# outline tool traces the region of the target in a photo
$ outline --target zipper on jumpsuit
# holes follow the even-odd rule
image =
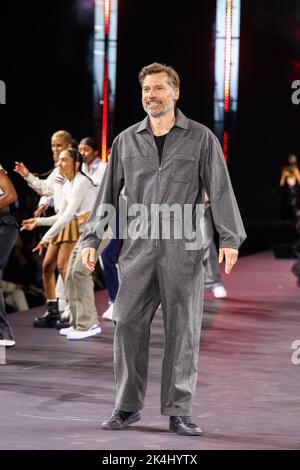
[[[161,158],[161,163],[158,170],[158,177],[157,192],[157,196],[156,215],[156,223],[158,223],[158,230],[156,234],[157,237],[159,237],[160,231],[160,227],[159,220],[158,215],[159,217],[159,194],[160,184],[161,174],[162,156]],[[157,247],[158,247],[158,238],[156,238],[155,241],[154,246]]]
[[[158,171],[158,175],[157,194],[157,198],[156,217],[156,221],[158,221],[158,233],[156,234],[158,238],[155,239],[154,247],[158,247],[158,240],[160,233],[160,229],[158,208],[160,204],[159,192],[160,188],[160,184],[162,168],[164,153],[164,151],[171,129],[170,130],[167,134],[165,140],[162,153],[159,167]],[[159,154],[158,157],[159,159]]]

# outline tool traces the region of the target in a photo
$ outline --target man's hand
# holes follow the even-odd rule
[[[81,253],[82,257],[82,262],[85,267],[91,272],[93,272],[95,268],[95,265],[96,251],[94,248],[86,247],[87,248],[83,248]]]
[[[21,227],[20,231],[26,230],[30,231],[36,228],[37,227],[37,223],[36,219],[32,218],[31,219],[27,219],[22,221],[21,226]]]
[[[236,264],[238,256],[238,250],[231,248],[221,248],[219,251],[219,263],[222,263],[224,259],[224,255],[225,257],[225,273],[228,274],[230,273],[234,265]]]
[[[37,251],[39,256],[42,255],[43,250],[47,247],[48,243],[47,243],[42,240],[41,240],[37,246],[32,250],[32,252],[36,252]]]
[[[28,168],[22,163],[24,162],[15,162],[15,166],[14,171],[21,175],[24,178],[28,176],[29,172]]]

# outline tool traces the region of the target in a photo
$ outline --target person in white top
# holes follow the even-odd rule
[[[47,310],[44,316],[40,320],[36,319],[33,324],[34,327],[55,327],[56,323],[59,319],[59,308],[57,298],[57,286],[60,285],[60,296],[63,296],[63,283],[59,277],[56,284],[56,267],[58,267],[59,273],[63,271],[77,240],[65,236],[57,237],[48,247],[43,261],[42,268],[43,285],[47,301]],[[55,212],[58,212],[62,202],[64,177],[60,173],[59,168],[56,166],[61,152],[72,145],[72,135],[63,129],[54,133],[51,138],[51,144],[54,166],[54,168],[45,180],[34,176],[22,162],[16,162],[14,171],[23,177],[30,187],[38,193],[47,197],[47,204],[49,204],[49,198],[53,198],[54,208]],[[39,207],[34,214],[36,216],[43,214],[45,207],[46,209],[45,200],[41,198]]]
[[[83,162],[82,169],[85,174],[89,176],[96,185],[100,186],[103,180],[105,172],[107,167],[107,163],[100,160],[99,155],[98,149],[98,145],[95,140],[89,137],[86,137],[80,141],[78,149],[82,156]]]
[[[0,266],[1,272],[8,260],[10,254],[17,239],[18,234],[18,230],[16,221],[10,213],[10,204],[16,201],[17,195],[14,186],[0,163]],[[7,319],[2,288],[0,287],[0,346],[14,346],[15,342],[13,332],[10,324]]]
[[[62,194],[62,185],[64,178],[60,175],[59,170],[56,166],[58,161],[58,157],[63,150],[71,146],[72,140],[71,134],[66,131],[62,130],[54,133],[51,138],[51,145],[54,167],[51,171],[44,175],[48,175],[46,179],[41,179],[30,172],[23,162],[16,162],[14,171],[23,177],[29,186],[38,193],[44,196],[53,198],[54,208],[55,212],[58,212],[60,205]],[[47,207],[40,202],[39,203],[40,212]],[[43,202],[46,200],[41,198]],[[37,214],[38,217],[41,214]]]
[[[55,216],[29,219],[23,221],[21,230],[32,230],[38,226],[42,225],[50,227],[34,250],[41,254],[43,250],[51,241],[56,236],[72,221],[76,221],[76,228],[79,232],[78,237],[78,241],[64,270],[68,273],[64,276],[65,281],[66,293],[69,300],[72,314],[71,327],[62,329],[61,332],[70,339],[80,339],[89,337],[99,335],[101,331],[94,299],[93,281],[90,272],[82,266],[80,250],[80,239],[79,235],[86,221],[97,194],[97,187],[88,176],[83,173],[81,168],[82,164],[82,158],[79,152],[72,148],[68,148],[61,153],[59,157],[58,167],[67,180],[63,187],[63,200],[59,211]],[[81,263],[79,268],[73,269],[78,258]],[[71,337],[73,333],[76,337]]]
[[[99,261],[104,273],[105,283],[108,291],[109,297],[108,303],[109,307],[102,315],[103,319],[112,320],[114,302],[116,298],[119,286],[118,263],[119,254],[121,250],[121,241],[117,238],[113,238],[104,250],[99,257]],[[99,159],[98,148],[97,142],[88,136],[80,141],[79,150],[83,157],[83,171],[90,176],[94,183],[100,186],[103,180],[105,170],[108,165]]]

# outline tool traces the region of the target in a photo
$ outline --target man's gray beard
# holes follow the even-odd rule
[[[173,109],[173,107],[175,107],[175,103],[174,102],[174,106],[172,106],[170,103],[169,107],[167,103],[164,107],[163,107],[161,111],[157,111],[159,112],[153,114],[153,111],[149,110],[143,105],[143,107],[145,111],[149,116],[154,117],[160,117],[166,114]]]

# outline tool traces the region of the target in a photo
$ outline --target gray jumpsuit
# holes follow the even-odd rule
[[[117,391],[116,407],[124,411],[135,411],[143,408],[147,382],[150,325],[158,306],[162,304],[165,334],[161,387],[161,411],[163,415],[180,416],[190,415],[197,379],[197,366],[203,304],[203,271],[201,246],[196,250],[187,250],[185,239],[164,239],[160,235],[157,239],[125,239],[119,259],[120,285],[114,308],[114,320],[116,324],[114,343],[114,360]],[[106,174],[84,232],[82,246],[98,248],[100,241],[98,230],[102,204],[111,204],[117,208],[119,195],[123,187],[128,204],[144,204],[151,213],[150,204],[178,204],[182,207],[186,204],[202,206],[204,215],[204,190],[208,194],[214,222],[220,237],[220,247],[238,249],[246,236],[220,145],[217,139],[208,128],[185,117],[180,110],[176,108],[176,121],[165,140],[161,164],[148,116],[141,122],[128,128],[116,137],[113,144]]]

